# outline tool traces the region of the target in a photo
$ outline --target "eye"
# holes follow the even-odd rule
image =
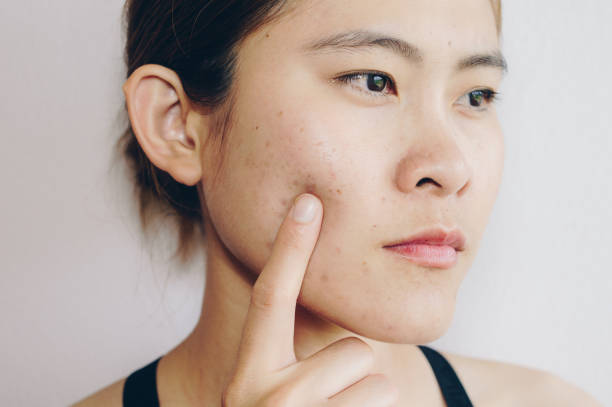
[[[357,90],[365,93],[369,96],[377,97],[386,95],[390,92],[395,92],[395,87],[393,82],[390,77],[382,73],[373,71],[365,71],[363,72],[356,72],[348,74],[335,78],[335,80],[344,83],[349,84]]]
[[[467,105],[475,110],[480,111],[486,110],[487,106],[494,102],[498,97],[498,93],[490,89],[478,89],[469,92],[460,97],[457,103]]]

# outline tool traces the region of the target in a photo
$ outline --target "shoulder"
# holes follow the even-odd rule
[[[127,378],[123,378],[96,392],[72,405],[71,407],[100,407],[104,406],[109,407],[122,407],[123,403],[122,397],[124,384]]]
[[[505,406],[540,406],[544,405],[567,406],[602,407],[600,403],[580,388],[566,381],[555,374],[542,370],[510,363],[463,356],[446,352],[441,352],[448,360],[456,371],[468,393],[476,405]]]

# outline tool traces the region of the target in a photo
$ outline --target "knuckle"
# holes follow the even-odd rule
[[[374,363],[374,354],[373,350],[371,346],[361,339],[353,336],[349,337],[343,339],[343,346],[348,347],[355,357],[365,359],[369,363]]]
[[[285,229],[279,236],[279,241],[280,245],[284,250],[291,251],[301,251],[304,245],[303,242],[305,236],[305,232],[304,228],[295,226]]]
[[[288,304],[290,300],[288,293],[284,292],[269,284],[263,283],[259,281],[256,281],[252,289],[250,302],[252,306],[260,310],[267,311],[278,305]]]

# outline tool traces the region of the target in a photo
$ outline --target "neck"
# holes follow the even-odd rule
[[[158,393],[162,405],[200,405],[221,405],[221,395],[232,376],[237,357],[242,331],[249,305],[251,289],[257,276],[245,268],[227,249],[221,242],[213,227],[207,225],[205,233],[206,239],[206,280],[204,297],[200,318],[195,328],[187,338],[162,358],[158,368]],[[295,321],[294,348],[297,360],[306,358],[339,339],[351,336],[360,338],[371,346],[375,355],[374,367],[370,374],[383,373],[390,378],[394,377],[406,389],[406,383],[422,383],[422,373],[418,373],[426,364],[420,350],[411,345],[391,344],[374,340],[358,335],[322,318],[297,304]]]

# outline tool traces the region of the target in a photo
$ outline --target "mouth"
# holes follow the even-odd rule
[[[383,247],[397,254],[403,258],[422,266],[447,269],[455,265],[458,259],[458,252],[464,251],[466,238],[459,229],[454,229],[447,231],[441,228],[434,228],[425,230],[415,235],[408,237],[384,246]]]

